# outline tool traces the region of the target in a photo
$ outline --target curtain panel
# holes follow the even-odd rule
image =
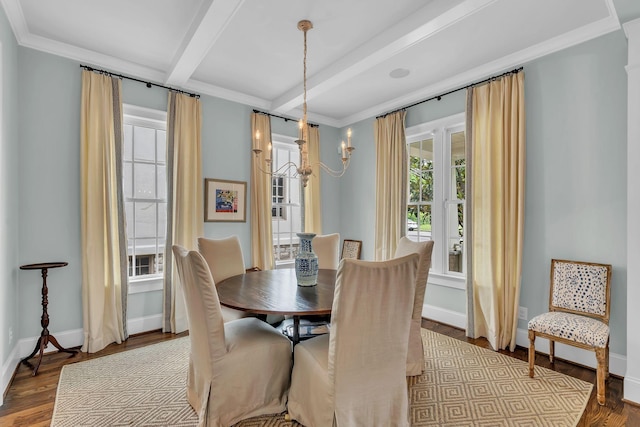
[[[164,254],[163,330],[167,332],[179,333],[189,329],[182,286],[179,279],[172,250],[172,245],[179,245],[191,250],[197,250],[197,238],[203,235],[204,219],[202,162],[201,149],[201,104],[198,98],[171,91],[168,98],[167,120],[167,223],[166,244]]]
[[[317,234],[322,234],[322,218],[321,213],[322,209],[321,202],[321,188],[320,153],[319,146],[320,142],[319,133],[319,128],[315,126],[308,126],[307,132],[308,138],[307,142],[308,148],[309,162],[312,167],[312,176],[304,190],[304,231]]]
[[[275,264],[273,250],[272,225],[272,188],[271,175],[264,173],[261,169],[268,151],[268,146],[271,141],[271,134],[270,117],[264,114],[251,112],[251,121],[252,147],[261,149],[262,153],[257,156],[251,153],[251,219],[251,234],[252,242],[251,246],[252,260],[252,265],[264,270],[273,269]],[[261,138],[256,138],[256,131],[260,132]]]
[[[525,146],[524,72],[519,72],[470,89],[469,102],[470,113],[467,119],[470,123],[471,169],[466,175],[471,178],[469,184],[471,229],[467,231],[470,235],[471,257],[467,289],[473,295],[472,308],[473,337],[485,336],[494,349],[515,349],[521,276],[524,226]]]
[[[380,261],[393,258],[399,240],[402,236],[406,219],[407,187],[407,153],[405,133],[405,111],[399,111],[377,119],[374,124],[374,133],[376,148],[376,209],[375,232],[375,260]]]
[[[80,154],[81,160],[81,209],[83,329],[84,337],[82,351],[91,353],[99,351],[113,342],[120,343],[127,339],[126,322],[126,308],[128,288],[126,232],[122,177],[122,148],[123,140],[121,83],[119,79],[83,70],[82,77]]]

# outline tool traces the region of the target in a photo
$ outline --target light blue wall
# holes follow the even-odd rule
[[[2,239],[0,245],[0,380],[2,376],[2,369],[19,336],[18,279],[18,230],[16,226],[18,219],[18,158],[19,145],[18,140],[18,47],[3,9],[0,7],[0,235]],[[9,329],[13,330],[13,336],[10,341]],[[4,390],[0,386],[0,394]]]
[[[613,264],[612,288],[611,351],[624,355],[626,351],[626,109],[626,66],[627,44],[622,30],[556,53],[524,65],[527,138],[525,221],[521,305],[528,308],[529,318],[546,310],[548,302],[549,268],[551,257]],[[354,238],[363,240],[363,258],[373,259],[375,213],[375,151],[372,118],[352,125],[357,153],[352,162],[353,168],[347,174],[341,195],[341,229]],[[411,126],[465,111],[465,95],[464,91],[408,109],[405,126]],[[426,303],[465,314],[465,291],[427,285]],[[520,320],[519,327],[526,329],[526,322]]]
[[[626,300],[627,290],[626,247],[626,216],[627,79],[625,68],[627,61],[627,42],[621,30],[525,65],[527,132],[527,147],[524,255],[521,298],[521,305],[528,307],[529,318],[544,311],[548,304],[549,266],[551,258],[571,259],[612,264],[611,319],[611,352],[626,354]],[[520,328],[527,326],[520,320]]]

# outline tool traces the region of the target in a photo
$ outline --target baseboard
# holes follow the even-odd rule
[[[141,333],[159,329],[162,329],[162,314],[156,314],[158,315],[147,316],[128,320],[127,325],[129,335]]]
[[[640,379],[626,376],[624,379],[623,390],[624,388],[624,396],[623,400],[626,402],[632,403],[635,405],[640,405]]]
[[[18,347],[16,344],[13,348],[9,354],[7,359],[3,365],[0,374],[0,406],[2,406],[3,402],[4,395],[11,381],[15,371],[15,369],[20,359],[18,353]]]
[[[448,325],[463,329],[466,329],[466,314],[461,313],[424,303],[422,311],[422,316],[429,319]]]
[[[20,339],[10,353],[2,368],[0,379],[0,406],[2,406],[4,395],[9,386],[15,370],[20,360],[30,354],[34,349],[40,336]],[[135,334],[160,329],[162,328],[162,314],[154,315],[127,320],[128,334]],[[77,329],[73,330],[52,333],[61,346],[67,348],[72,348],[82,346],[84,337],[83,329]],[[45,349],[45,354],[57,350],[53,345],[49,344]]]

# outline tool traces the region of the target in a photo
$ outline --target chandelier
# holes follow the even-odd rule
[[[341,177],[346,171],[349,165],[351,154],[355,148],[351,144],[351,128],[347,132],[347,143],[341,141],[341,152],[342,170],[336,170],[332,169],[325,164],[321,162],[311,164],[309,160],[308,147],[307,94],[307,31],[313,28],[313,24],[308,20],[300,20],[296,27],[304,33],[303,79],[303,115],[298,124],[299,132],[297,142],[300,154],[300,164],[298,165],[293,162],[288,162],[281,166],[276,170],[272,170],[272,164],[271,153],[272,149],[271,142],[269,142],[267,156],[264,169],[258,165],[259,169],[263,172],[272,175],[277,175],[282,174],[290,168],[294,168],[297,175],[301,177],[302,185],[306,187],[314,166],[318,166],[327,173],[335,177]],[[257,144],[253,151],[258,162],[259,156],[262,152],[260,148],[260,134],[257,130],[255,137]]]

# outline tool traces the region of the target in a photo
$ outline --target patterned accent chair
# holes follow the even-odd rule
[[[530,342],[529,353],[529,377],[534,378],[535,350],[535,338],[540,337],[549,339],[549,362],[554,363],[554,342],[558,342],[594,351],[597,359],[597,400],[600,405],[605,405],[605,380],[609,375],[609,343],[610,291],[611,265],[552,259],[551,264],[551,278],[549,312],[541,314],[531,319],[528,324],[528,333]]]

